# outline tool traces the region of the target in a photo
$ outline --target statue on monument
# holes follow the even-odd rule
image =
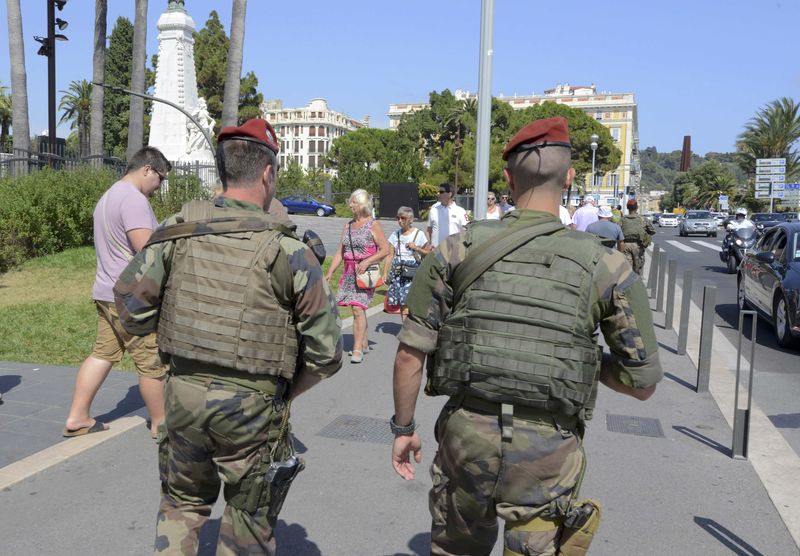
[[[187,138],[185,151],[188,156],[194,153],[205,153],[210,152],[211,148],[208,144],[205,136],[191,120],[186,119],[187,133]],[[209,136],[213,136],[214,132],[214,121],[209,114],[206,101],[201,97],[197,108],[192,112],[192,116],[202,129],[207,132]]]

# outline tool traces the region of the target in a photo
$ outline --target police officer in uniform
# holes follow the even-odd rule
[[[472,222],[464,232],[450,237],[425,259],[417,274],[408,297],[409,315],[401,330],[394,369],[395,412],[390,422],[393,433],[392,461],[395,471],[408,481],[415,477],[414,462],[421,463],[421,445],[413,417],[426,355],[428,359],[426,394],[450,396],[434,428],[439,447],[431,467],[433,486],[428,497],[432,518],[432,555],[489,554],[498,536],[497,516],[505,520],[505,555],[573,554],[576,546],[589,544],[576,531],[592,533],[600,519],[596,502],[575,500],[584,469],[582,442],[585,421],[591,418],[598,381],[618,392],[643,400],[651,396],[662,374],[646,290],[621,253],[602,246],[596,236],[566,229],[558,220],[558,204],[576,173],[570,166],[570,144],[566,119],[560,117],[534,121],[515,134],[504,149],[505,174],[517,208],[499,221]],[[594,336],[599,326],[611,352],[602,356]]]
[[[642,218],[638,213],[638,202],[634,199],[630,199],[626,205],[628,213],[622,217],[620,224],[625,238],[623,249],[626,258],[636,274],[642,275],[646,248],[651,242],[651,236],[655,234],[656,230],[651,222]]]
[[[278,145],[272,125],[262,119],[249,120],[239,127],[224,127],[218,137],[218,153],[224,190],[214,201],[191,201],[179,213],[166,221],[122,274],[115,287],[116,302],[124,326],[132,333],[143,334],[157,329],[159,350],[171,365],[166,388],[166,421],[159,433],[159,460],[162,483],[162,496],[157,520],[156,553],[197,553],[199,532],[219,494],[221,478],[227,503],[221,520],[217,554],[275,554],[276,544],[273,532],[288,485],[304,464],[294,454],[288,423],[290,400],[341,368],[341,323],[315,253],[295,237],[285,218],[275,218],[264,212],[275,195]]]

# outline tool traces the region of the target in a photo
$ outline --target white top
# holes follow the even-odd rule
[[[753,222],[746,218],[741,221],[731,220],[730,225],[732,230],[736,230],[742,228],[748,228],[746,227],[754,228],[755,226]]]
[[[587,204],[577,209],[573,216],[573,221],[578,231],[585,231],[588,225],[598,220],[597,209],[593,204]]]
[[[428,222],[428,227],[431,228],[431,244],[436,247],[449,236],[459,232],[468,222],[466,211],[455,203],[445,206],[438,202],[431,207]]]
[[[498,206],[500,205],[495,205],[495,211],[494,213],[490,212],[489,211],[487,207],[486,219],[489,220],[500,220],[504,213],[503,210]]]
[[[559,217],[561,221],[564,226],[570,226],[573,222],[572,218],[569,213],[568,209],[562,205],[559,205]]]
[[[394,257],[399,259],[403,262],[412,262],[416,260],[414,256],[414,252],[407,247],[408,242],[412,242],[418,247],[423,247],[426,242],[426,236],[424,232],[412,227],[407,233],[401,235],[401,230],[397,230],[390,235],[388,241],[394,250]],[[399,241],[399,250],[398,248]]]

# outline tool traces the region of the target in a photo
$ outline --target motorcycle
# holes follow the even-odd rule
[[[744,227],[730,231],[724,238],[722,244],[722,249],[720,253],[720,259],[727,264],[727,271],[730,275],[736,273],[745,253],[752,249],[757,239],[757,232],[755,228],[751,227]]]

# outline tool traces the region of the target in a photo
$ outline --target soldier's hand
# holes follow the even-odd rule
[[[418,465],[422,461],[421,446],[421,439],[415,431],[411,436],[396,436],[392,448],[392,464],[395,470],[400,476],[406,480],[413,480],[415,476],[415,468],[410,459],[413,452],[414,460]]]

